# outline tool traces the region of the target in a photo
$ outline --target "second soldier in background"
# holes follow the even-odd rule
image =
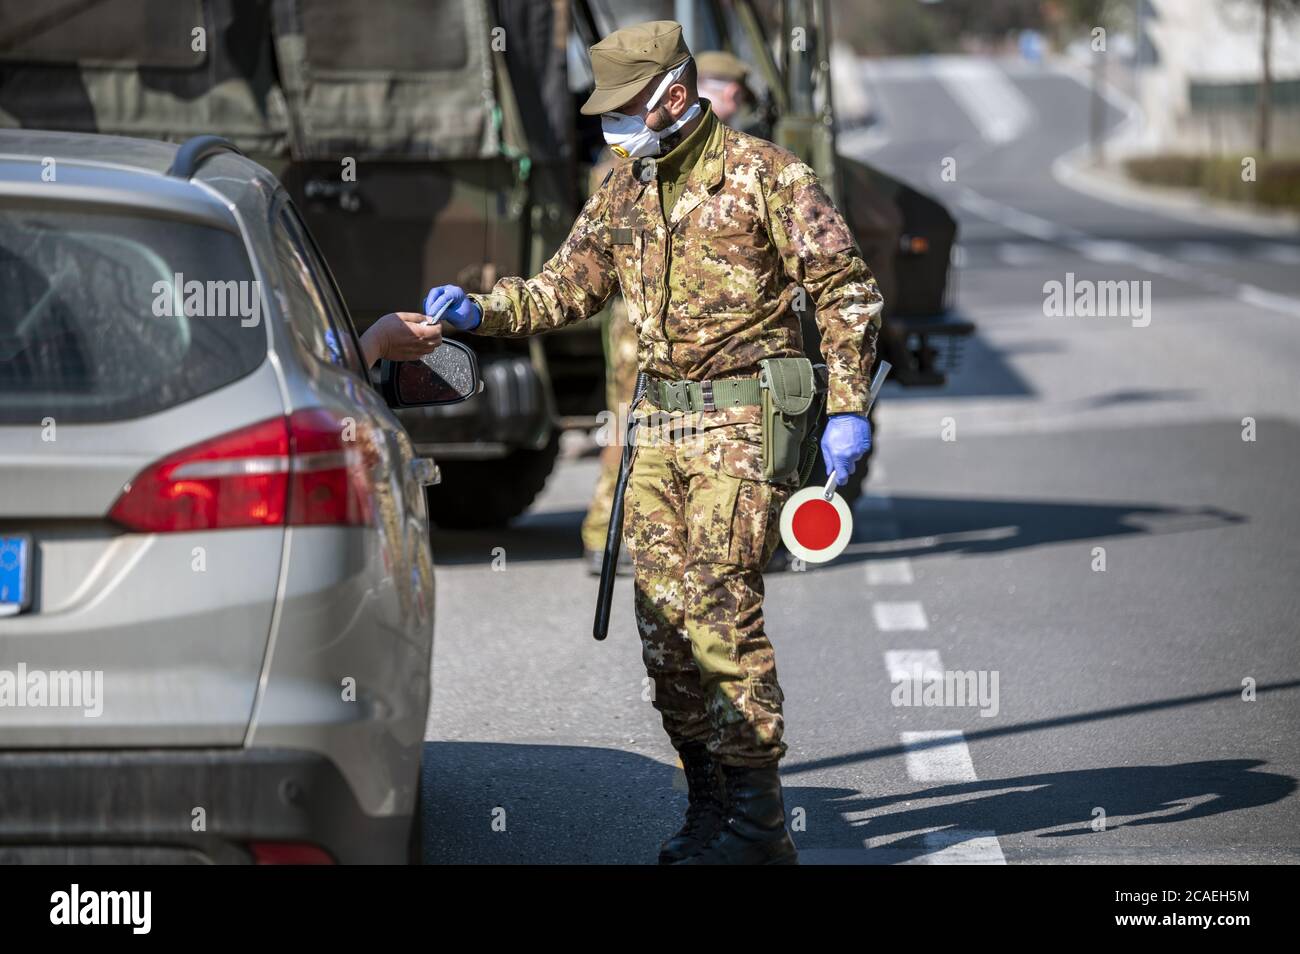
[[[626,535],[635,571],[635,609],[645,665],[655,687],[654,704],[686,770],[690,801],[684,826],[661,847],[661,863],[716,864],[795,863],[797,855],[786,828],[777,764],[786,751],[781,689],[763,618],[763,568],[777,545],[780,510],[800,481],[802,436],[814,425],[808,412],[813,372],[803,353],[796,297],[805,294],[814,305],[829,377],[823,456],[842,484],[869,446],[870,429],[864,414],[882,303],[877,287],[844,222],[810,167],[786,149],[725,126],[697,93],[697,69],[675,21],[655,21],[616,31],[590,49],[596,89],[581,111],[601,116],[605,139],[621,160],[587,202],[563,245],[537,276],[501,278],[486,295],[467,295],[457,286],[435,287],[423,309],[462,329],[490,335],[530,335],[594,316],[619,289],[638,340],[637,364],[648,377],[646,401],[635,411],[656,421],[636,450],[628,492]]]

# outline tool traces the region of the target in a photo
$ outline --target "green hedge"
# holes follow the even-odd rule
[[[1128,175],[1137,181],[1158,185],[1198,189],[1213,197],[1263,206],[1300,209],[1300,158],[1292,157],[1267,158],[1257,161],[1255,181],[1242,181],[1243,167],[1240,159],[1183,155],[1160,155],[1128,159],[1125,164]]]

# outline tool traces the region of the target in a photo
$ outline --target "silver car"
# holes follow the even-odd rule
[[[389,407],[454,403],[479,390],[477,369],[467,348],[449,341],[424,362],[364,368],[352,320],[310,235],[276,178],[213,136],[176,145],[92,135],[0,130],[0,861],[401,862],[419,853],[419,767],[429,699],[435,592],[424,493],[438,478],[434,461],[418,456]]]

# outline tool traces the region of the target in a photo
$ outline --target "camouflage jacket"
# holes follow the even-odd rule
[[[864,410],[882,307],[880,292],[844,221],[810,167],[788,150],[717,123],[670,216],[666,218],[652,177],[638,178],[641,162],[622,160],[586,203],[565,242],[535,278],[503,277],[487,294],[471,296],[483,310],[480,334],[518,336],[553,329],[598,313],[620,287],[639,340],[638,368],[659,378],[701,380],[758,373],[759,359],[802,355],[802,335],[794,303],[802,287],[814,304],[830,381],[827,410],[834,413]]]

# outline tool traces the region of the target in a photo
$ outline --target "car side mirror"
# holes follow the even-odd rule
[[[469,347],[457,341],[444,339],[440,346],[422,360],[405,362],[393,362],[385,360],[381,363],[380,380],[381,391],[390,406],[396,408],[445,405],[462,402],[478,393],[482,388],[476,356]]]

